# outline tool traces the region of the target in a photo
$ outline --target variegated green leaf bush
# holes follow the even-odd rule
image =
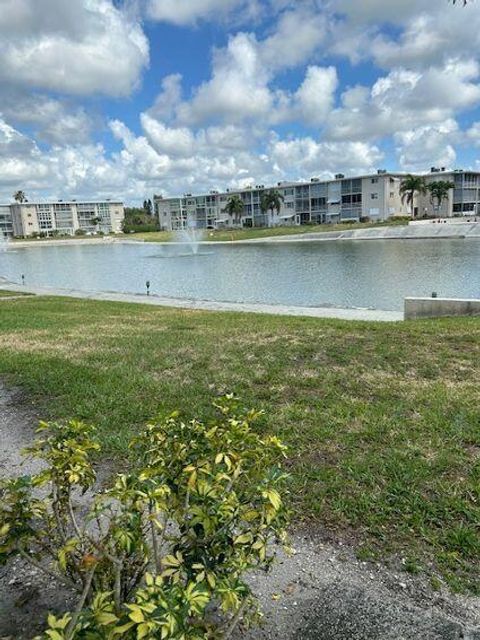
[[[285,477],[279,464],[286,449],[275,436],[260,436],[250,427],[261,413],[238,411],[238,402],[231,395],[217,402],[218,418],[208,423],[197,420],[183,421],[177,413],[152,421],[131,444],[140,466],[132,473],[117,475],[109,489],[94,495],[95,472],[89,456],[98,449],[93,429],[79,422],[40,424],[41,437],[27,452],[45,463],[45,469],[36,475],[8,481],[1,488],[0,517],[0,559],[4,562],[16,554],[80,592],[76,609],[59,618],[50,614],[44,638],[55,640],[101,640],[128,639],[194,640],[229,637],[238,622],[251,623],[258,615],[255,600],[245,579],[246,572],[256,568],[268,569],[273,561],[275,544],[286,545],[287,512],[280,496]],[[88,501],[75,509],[76,495],[87,492]]]

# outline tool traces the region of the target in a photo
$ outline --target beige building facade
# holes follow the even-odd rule
[[[73,201],[41,202],[29,202],[6,205],[0,205],[0,229],[6,236],[25,237],[40,235],[49,237],[60,235],[74,235],[78,233],[92,234],[99,233],[121,233],[124,216],[124,206],[122,202],[116,201],[104,201],[84,202],[71,200]],[[2,218],[5,222],[2,229]]]
[[[234,226],[251,227],[310,224],[324,224],[362,220],[385,221],[391,217],[411,215],[411,206],[403,201],[400,187],[406,174],[379,170],[374,174],[352,177],[337,174],[334,179],[325,181],[313,178],[308,182],[280,182],[273,186],[258,185],[238,190],[232,189],[223,192],[213,191],[202,195],[185,194],[181,197],[167,198],[154,195],[154,207],[161,229],[170,231],[188,228],[211,229]],[[474,215],[480,205],[480,173],[439,169],[433,167],[429,174],[422,174],[427,184],[440,180],[451,181],[455,185],[439,210],[440,215],[445,217]],[[280,212],[262,212],[261,207],[262,195],[271,188],[277,190],[283,199]],[[438,214],[428,195],[416,195],[413,207],[415,217]],[[244,202],[244,212],[236,223],[225,211],[226,204],[234,194]]]
[[[258,185],[238,190],[231,189],[224,192],[212,191],[208,194],[196,195],[186,194],[182,197],[172,198],[164,198],[154,195],[154,206],[161,228],[165,230],[176,230],[190,227],[212,229],[233,226],[235,221],[224,211],[229,198],[236,194],[244,203],[244,210],[237,224],[243,227],[256,227],[309,224],[325,224],[368,219],[375,221],[382,221],[394,215],[409,215],[408,207],[402,203],[400,188],[403,175],[380,170],[375,174],[350,178],[338,173],[333,180],[323,181],[313,177],[309,182],[280,182],[273,186]],[[271,188],[276,190],[282,198],[280,212],[263,212],[261,208],[262,195]]]

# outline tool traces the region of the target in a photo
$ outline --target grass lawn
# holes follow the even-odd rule
[[[239,229],[233,230],[207,230],[202,239],[210,241],[227,241],[244,240],[269,237],[288,236],[287,235],[339,231],[345,231],[350,229],[389,226],[405,225],[408,221],[402,220],[396,222],[380,223],[365,223],[324,225],[307,225],[284,227]],[[136,240],[143,240],[153,242],[167,242],[178,239],[173,232],[160,231],[162,232],[137,233],[129,235],[130,238]]]
[[[2,303],[0,310],[0,375],[25,389],[43,417],[77,417],[96,424],[107,452],[121,470],[129,437],[151,416],[179,408],[188,416],[207,417],[211,411],[210,403],[215,394],[234,390],[247,406],[265,408],[266,415],[260,428],[278,433],[291,446],[287,463],[292,475],[290,499],[298,521],[349,538],[363,559],[401,553],[407,570],[438,570],[453,588],[480,591],[480,386],[480,321],[476,319],[449,319],[396,324],[352,323],[328,320],[164,309],[139,305],[36,297]]]

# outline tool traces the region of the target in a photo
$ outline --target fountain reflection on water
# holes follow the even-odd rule
[[[0,231],[0,251],[6,251],[8,247],[9,243],[9,239],[7,235],[2,231]]]

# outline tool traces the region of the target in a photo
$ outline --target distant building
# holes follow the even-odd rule
[[[308,182],[281,182],[271,188],[261,185],[237,190],[233,189],[222,192],[212,191],[208,194],[197,195],[187,194],[181,197],[165,198],[154,196],[154,210],[159,220],[160,228],[166,230],[177,230],[189,227],[215,229],[232,226],[234,221],[224,210],[230,196],[237,195],[243,202],[245,207],[238,224],[243,227],[258,227],[307,224],[325,224],[368,219],[372,221],[383,221],[393,216],[410,215],[410,206],[402,202],[400,187],[405,174],[380,170],[375,174],[348,178],[338,173],[334,179],[325,181],[313,178]],[[433,168],[425,177],[427,182],[440,179],[455,182],[455,188],[442,206],[441,214],[447,216],[476,212],[479,202],[480,173],[469,173],[461,171],[448,171]],[[283,199],[280,212],[262,212],[260,204],[263,193],[272,188],[279,192]],[[414,206],[415,215],[433,214],[432,207],[428,196],[417,197]]]
[[[13,236],[13,220],[11,212],[9,205],[0,205],[0,239],[3,237],[9,237]]]
[[[14,203],[9,205],[0,205],[0,234],[3,230],[3,235],[25,237],[36,235],[54,236],[59,235],[75,235],[79,230],[87,234],[101,233],[121,233],[124,216],[124,206],[122,202],[114,201],[104,201],[84,202],[71,200],[71,201]]]

